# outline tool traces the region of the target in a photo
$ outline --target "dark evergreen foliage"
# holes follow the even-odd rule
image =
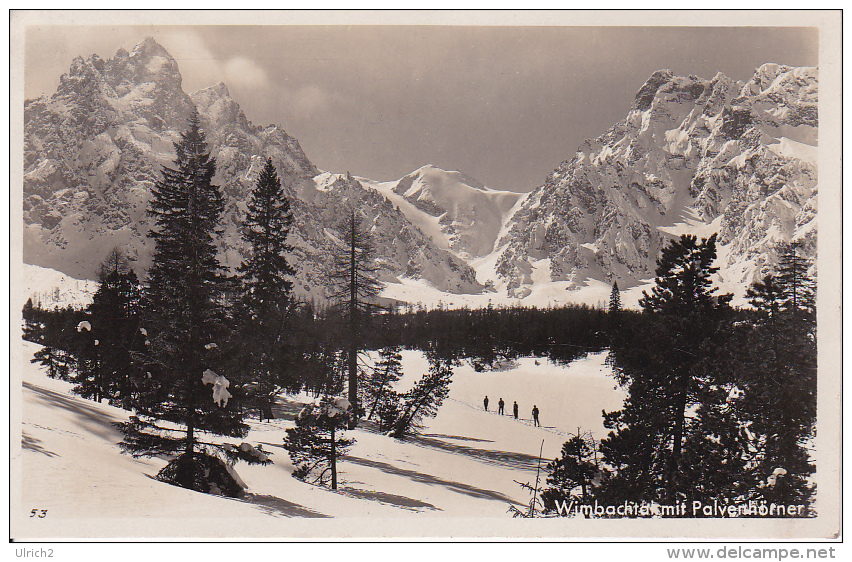
[[[295,271],[288,261],[288,255],[293,249],[286,243],[293,219],[289,201],[285,195],[279,178],[271,159],[268,159],[259,175],[249,203],[242,236],[250,249],[250,255],[238,269],[239,276],[245,300],[252,311],[259,316],[274,310],[285,312],[291,301],[293,284],[291,278]]]
[[[209,153],[197,113],[192,113],[187,130],[175,145],[176,157],[173,167],[163,167],[161,179],[154,186],[148,214],[156,222],[149,235],[155,243],[145,296],[142,324],[150,342],[145,351],[137,356],[142,382],[136,401],[137,416],[119,426],[126,435],[122,448],[135,455],[173,453],[179,448],[192,457],[198,444],[205,450],[220,450],[222,446],[200,442],[198,432],[207,432],[234,437],[244,436],[247,431],[240,405],[244,398],[241,381],[235,372],[229,375],[231,400],[214,402],[210,388],[202,380],[207,369],[219,369],[219,346],[226,334],[227,304],[225,298],[227,282],[218,260],[216,241],[220,234],[219,224],[224,204],[220,188],[212,183],[216,165]],[[182,430],[166,432],[158,424],[160,420],[181,424]]]
[[[86,353],[94,353],[93,363],[97,370],[86,374],[92,379],[81,380],[81,389],[89,385],[94,386],[94,394],[106,398],[113,404],[130,409],[134,402],[133,395],[140,382],[131,362],[131,353],[143,351],[146,339],[139,329],[141,290],[139,282],[127,259],[119,249],[113,249],[101,266],[99,273],[99,287],[93,298],[93,302],[87,309],[91,333],[80,333],[84,341],[82,359],[87,359]],[[81,396],[89,397],[90,393],[80,391]],[[93,348],[87,344],[97,342]]]
[[[286,346],[287,332],[293,327],[287,323],[293,303],[291,276],[295,273],[286,256],[293,250],[286,242],[293,219],[289,204],[272,161],[268,159],[257,180],[244,222],[243,239],[250,249],[249,255],[238,270],[239,297],[234,315],[238,326],[228,343],[228,354],[235,369],[241,369],[247,382],[246,389],[248,406],[258,409],[262,418],[272,419],[271,405],[281,388],[292,388],[294,375],[286,368],[293,363]]]
[[[544,308],[513,306],[489,307],[478,309],[463,308],[457,309],[405,309],[376,315],[364,342],[365,348],[376,349],[397,345],[405,348],[432,351],[446,358],[468,360],[479,370],[489,369],[498,361],[533,355],[547,357],[555,363],[566,364],[591,352],[601,351],[607,347],[607,312],[582,305],[576,306],[568,305],[556,308]],[[626,317],[631,314],[622,310],[622,315]]]
[[[737,417],[746,460],[743,477],[749,498],[783,504],[810,504],[814,490],[808,479],[815,470],[808,448],[815,431],[816,417],[817,364],[816,323],[813,282],[808,275],[810,263],[799,255],[795,245],[783,247],[777,276],[769,275],[751,288],[748,295],[757,312],[751,321],[738,323],[736,338],[739,343],[736,361],[732,366],[737,374],[737,393],[729,400],[733,415]]]
[[[595,496],[595,480],[600,472],[596,456],[596,444],[590,433],[583,434],[579,433],[564,443],[561,452],[561,457],[554,460],[545,467],[545,471],[548,475],[546,482],[547,486],[542,490],[541,497],[545,512],[556,512],[559,508],[558,504],[574,501],[579,504],[589,504]]]
[[[621,308],[620,293],[617,282],[613,282],[609,303],[608,310],[609,314],[616,314],[620,312]]]
[[[700,242],[693,236],[682,236],[663,249],[656,271],[656,283],[651,294],[644,293],[640,303],[645,313],[639,322],[618,330],[613,340],[611,352],[618,379],[629,391],[623,410],[605,414],[605,426],[611,430],[600,446],[603,458],[614,471],[601,493],[605,496],[636,501],[653,501],[672,504],[695,499],[706,500],[708,494],[717,492],[720,484],[710,487],[709,483],[720,475],[734,483],[737,467],[724,467],[723,456],[708,456],[707,441],[712,434],[706,426],[707,405],[715,400],[725,376],[713,360],[728,343],[731,295],[716,296],[710,276],[717,270],[712,265],[716,255],[714,235]],[[697,415],[687,415],[693,409]]]
[[[423,419],[435,416],[443,401],[449,393],[449,387],[453,376],[452,362],[432,352],[428,352],[427,356],[430,365],[429,372],[418,381],[413,388],[402,396],[402,402],[399,409],[400,413],[390,435],[401,439],[418,430]]]
[[[297,415],[294,428],[288,429],[285,444],[295,468],[292,474],[295,478],[321,485],[330,485],[331,489],[338,489],[337,459],[345,453],[355,440],[343,437],[343,431],[350,425],[353,414],[350,403],[344,399],[325,396],[318,405],[308,405]]]
[[[199,492],[232,497],[241,497],[244,493],[244,489],[234,477],[225,463],[217,457],[199,452],[188,453],[184,452],[173,460],[157,474],[157,480]]]
[[[23,330],[23,339],[29,341],[37,342],[39,336],[40,328],[37,316],[37,310],[31,298],[28,298],[22,310],[22,318],[24,323]]]
[[[397,346],[382,348],[382,350],[370,376],[365,379],[363,387],[364,398],[363,402],[367,415],[367,419],[372,419],[388,398],[393,402],[394,398],[391,394],[393,384],[401,378],[402,374],[401,349]]]
[[[72,352],[76,360],[75,374],[71,376],[71,381],[76,383],[73,392],[85,398],[100,402],[105,395],[105,383],[101,366],[98,347],[99,342],[92,333],[92,329],[88,327],[90,323],[90,316],[87,316],[85,321],[81,322],[76,329],[77,335],[72,341]]]
[[[404,396],[391,389],[388,389],[377,407],[374,415],[377,419],[379,432],[386,433],[391,431],[394,427],[401,415],[401,401]]]

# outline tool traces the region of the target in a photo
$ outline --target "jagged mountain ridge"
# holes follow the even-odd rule
[[[656,71],[638,92],[626,117],[598,138],[586,141],[570,160],[566,160],[523,203],[509,220],[493,260],[495,274],[509,295],[524,297],[544,268],[549,282],[563,282],[567,288],[580,287],[588,278],[618,282],[621,288],[633,286],[640,280],[652,277],[660,248],[674,235],[690,232],[703,235],[719,232],[721,281],[741,293],[746,285],[775,264],[777,243],[799,239],[813,256],[816,250],[818,86],[817,69],[764,64],[746,84],[718,74],[711,80],[675,76],[669,71]]]
[[[24,205],[24,261],[58,270],[78,278],[93,278],[102,257],[114,246],[122,246],[135,259],[140,272],[148,268],[153,247],[146,234],[151,225],[145,215],[151,188],[158,176],[160,166],[173,164],[173,148],[193,108],[197,108],[218,168],[215,179],[226,195],[222,245],[223,261],[232,268],[240,263],[245,252],[238,232],[256,176],[266,158],[272,159],[291,199],[295,220],[290,242],[296,249],[296,290],[303,296],[322,298],[321,271],[336,238],[334,232],[347,204],[355,204],[371,229],[386,281],[401,276],[426,279],[440,290],[450,292],[477,292],[480,287],[471,268],[454,254],[437,246],[379,193],[348,176],[323,176],[302,151],[297,140],[275,125],[263,127],[251,124],[223,83],[189,94],[183,92],[177,63],[154,39],[147,38],[129,53],[122,49],[106,62],[95,54],[87,60],[76,58],[54,94],[25,102]]]
[[[271,157],[284,182],[297,219],[292,237],[299,269],[295,285],[302,296],[321,297],[321,272],[345,206],[354,202],[371,227],[383,267],[383,280],[422,279],[439,291],[458,294],[480,293],[486,285],[499,289],[480,297],[512,300],[528,296],[536,286],[551,284],[568,296],[590,280],[617,281],[623,289],[652,276],[659,249],[672,235],[719,232],[721,280],[738,290],[774,264],[776,243],[799,238],[815,256],[817,197],[817,70],[766,64],[747,83],[736,82],[719,73],[710,80],[658,71],[641,87],[626,117],[597,139],[589,140],[529,195],[491,190],[463,174],[426,166],[392,183],[322,172],[311,163],[295,139],[278,126],[253,126],[223,83],[189,94],[183,92],[177,63],[150,37],[129,53],[120,49],[112,60],[76,58],[54,94],[25,102],[24,261],[63,271],[78,278],[92,278],[98,263],[111,246],[122,245],[137,259],[140,272],[148,267],[151,249],[145,208],[160,165],[171,165],[173,146],[192,108],[197,108],[217,163],[217,180],[227,195],[222,251],[227,265],[236,266],[244,254],[238,231],[256,174],[266,157]]]

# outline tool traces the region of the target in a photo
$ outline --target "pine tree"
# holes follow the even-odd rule
[[[778,283],[783,288],[782,309],[802,319],[806,316],[815,313],[815,286],[813,280],[807,275],[811,265],[807,259],[800,255],[801,244],[797,243],[785,244],[780,248],[781,252],[778,268]]]
[[[391,431],[394,427],[401,414],[401,401],[404,396],[392,389],[388,389],[376,408],[375,413],[375,418],[377,418],[379,431],[383,433]]]
[[[613,282],[609,303],[608,312],[612,315],[616,314],[621,311],[620,293],[617,282]]]
[[[206,451],[223,452],[229,459],[240,458],[249,462],[264,462],[233,447],[201,441],[199,433],[204,432],[242,438],[248,431],[239,403],[242,399],[241,381],[233,374],[234,383],[212,370],[218,367],[218,343],[225,334],[226,310],[224,295],[227,281],[218,259],[216,242],[221,233],[219,225],[224,206],[221,190],[212,182],[216,165],[209,153],[196,111],[192,113],[187,130],[175,145],[176,157],[173,167],[163,167],[161,179],[154,186],[148,213],[156,222],[149,235],[155,242],[144,305],[143,327],[151,343],[139,358],[144,385],[135,401],[138,414],[119,426],[126,435],[121,446],[135,456],[183,453],[160,473],[160,477],[185,487],[209,492],[202,476],[214,465]],[[167,430],[160,420],[182,425],[180,430]]]
[[[31,363],[37,363],[47,368],[47,375],[51,378],[59,378],[61,361],[58,350],[50,346],[45,346],[34,353]]]
[[[401,378],[402,372],[401,352],[398,346],[383,348],[371,376],[365,380],[364,391],[364,405],[370,409],[366,419],[372,419],[377,410],[383,403],[386,398],[390,396],[393,384]]]
[[[286,324],[292,303],[292,282],[290,278],[295,272],[286,257],[293,249],[286,243],[293,219],[289,203],[271,159],[267,159],[266,165],[258,176],[244,223],[243,239],[250,249],[248,257],[238,269],[241,296],[237,313],[241,333],[234,346],[231,355],[247,373],[252,389],[250,398],[257,402],[263,418],[272,418],[271,405],[284,380],[285,359],[284,348]]]
[[[128,410],[132,407],[133,377],[131,353],[143,351],[145,338],[139,332],[139,319],[141,292],[138,280],[130,265],[129,261],[117,247],[111,251],[99,270],[99,288],[93,297],[93,301],[87,309],[92,327],[91,334],[97,342],[99,394]]]
[[[655,285],[651,294],[644,293],[640,303],[643,309],[643,318],[626,329],[620,329],[612,341],[612,357],[619,381],[629,389],[623,410],[605,414],[605,426],[612,430],[599,446],[605,461],[616,470],[603,492],[611,498],[674,502],[700,497],[709,492],[700,485],[714,471],[718,472],[722,458],[708,457],[702,406],[712,401],[711,393],[719,392],[718,367],[712,360],[727,343],[730,295],[715,296],[711,276],[718,269],[712,266],[716,256],[715,235],[698,243],[696,237],[684,235],[664,248],[658,262]],[[697,409],[697,415],[688,416],[689,409]]]
[[[75,356],[80,345],[80,335],[77,329],[79,323],[86,318],[86,313],[71,306],[61,309],[56,307],[52,310],[45,310],[37,306],[32,311],[36,331],[32,334],[37,342],[45,346],[35,353],[31,362],[46,366],[50,377],[66,381],[71,381],[76,378],[75,370],[80,360]]]
[[[375,308],[374,302],[380,291],[382,286],[377,277],[378,269],[374,259],[374,251],[369,236],[355,211],[351,209],[343,226],[343,242],[335,248],[327,275],[330,285],[330,299],[339,304],[348,326],[346,336],[348,367],[348,397],[355,413],[354,421],[362,414],[362,409],[358,403],[358,356],[363,339],[362,328],[367,325],[367,317]]]
[[[295,478],[322,485],[329,483],[332,490],[337,489],[338,480],[337,461],[355,441],[342,436],[343,430],[348,427],[353,413],[349,402],[342,398],[331,398],[326,396],[322,398],[320,404],[307,406],[297,415],[294,428],[288,429],[285,444],[295,468],[292,474]]]
[[[577,434],[563,444],[560,457],[548,464],[544,470],[549,474],[546,481],[548,485],[542,492],[541,498],[545,511],[555,511],[559,508],[558,504],[574,500],[582,504],[589,504],[594,495],[594,480],[600,471],[596,461],[595,443],[590,434],[580,434],[579,429]]]
[[[448,395],[453,373],[451,362],[439,356],[433,352],[427,352],[427,357],[430,365],[429,372],[422,377],[408,393],[404,394],[399,416],[390,435],[401,439],[420,428],[423,418],[435,417],[443,401]]]
[[[39,343],[42,337],[42,331],[39,325],[38,317],[38,313],[33,303],[32,298],[28,298],[22,309],[22,318],[24,322],[23,331],[23,340]]]
[[[816,417],[817,357],[813,282],[807,274],[810,265],[807,260],[799,255],[795,245],[783,247],[777,276],[767,276],[748,291],[750,302],[757,312],[755,321],[742,327],[737,339],[740,343],[733,367],[740,374],[737,383],[742,395],[733,403],[741,426],[749,428],[741,435],[749,450],[743,480],[747,482],[749,498],[782,504],[809,504],[814,491],[808,477],[815,471],[808,452],[809,441],[814,436]]]
[[[71,347],[70,351],[75,361],[75,374],[71,378],[72,382],[76,383],[72,391],[84,398],[100,402],[105,396],[105,383],[102,370],[102,362],[100,356],[99,341],[93,333],[90,320],[90,312],[87,311],[87,319],[79,323],[76,329],[76,335],[71,342]]]
[[[746,295],[749,299],[749,303],[758,311],[766,315],[772,323],[776,320],[782,303],[783,289],[777,282],[776,278],[772,275],[767,275],[762,280],[753,284],[747,291]]]

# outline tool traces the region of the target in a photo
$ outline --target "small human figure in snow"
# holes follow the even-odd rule
[[[518,405],[516,401],[515,400],[513,406],[513,410],[514,418],[517,419],[518,419]]]
[[[504,406],[505,404],[502,398],[502,396],[499,400],[498,405],[498,413],[501,415],[505,414],[504,413]]]
[[[483,402],[485,411],[487,412],[488,410],[489,399],[488,399],[487,395],[486,395]]]
[[[534,423],[534,426],[539,426],[540,428],[539,415],[539,410],[535,404],[532,410],[532,414]]]

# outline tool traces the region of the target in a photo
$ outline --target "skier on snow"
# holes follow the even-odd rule
[[[489,399],[488,399],[487,395],[486,395],[483,402],[485,411],[487,412],[488,410]]]
[[[534,426],[536,426],[540,427],[539,416],[539,410],[535,404],[532,410],[532,414],[534,423]]]
[[[498,405],[498,412],[501,416],[502,415],[504,414],[504,402],[502,398],[502,396],[499,400]]]
[[[514,418],[517,419],[518,419],[518,405],[516,401],[515,400],[513,406],[513,410]]]

